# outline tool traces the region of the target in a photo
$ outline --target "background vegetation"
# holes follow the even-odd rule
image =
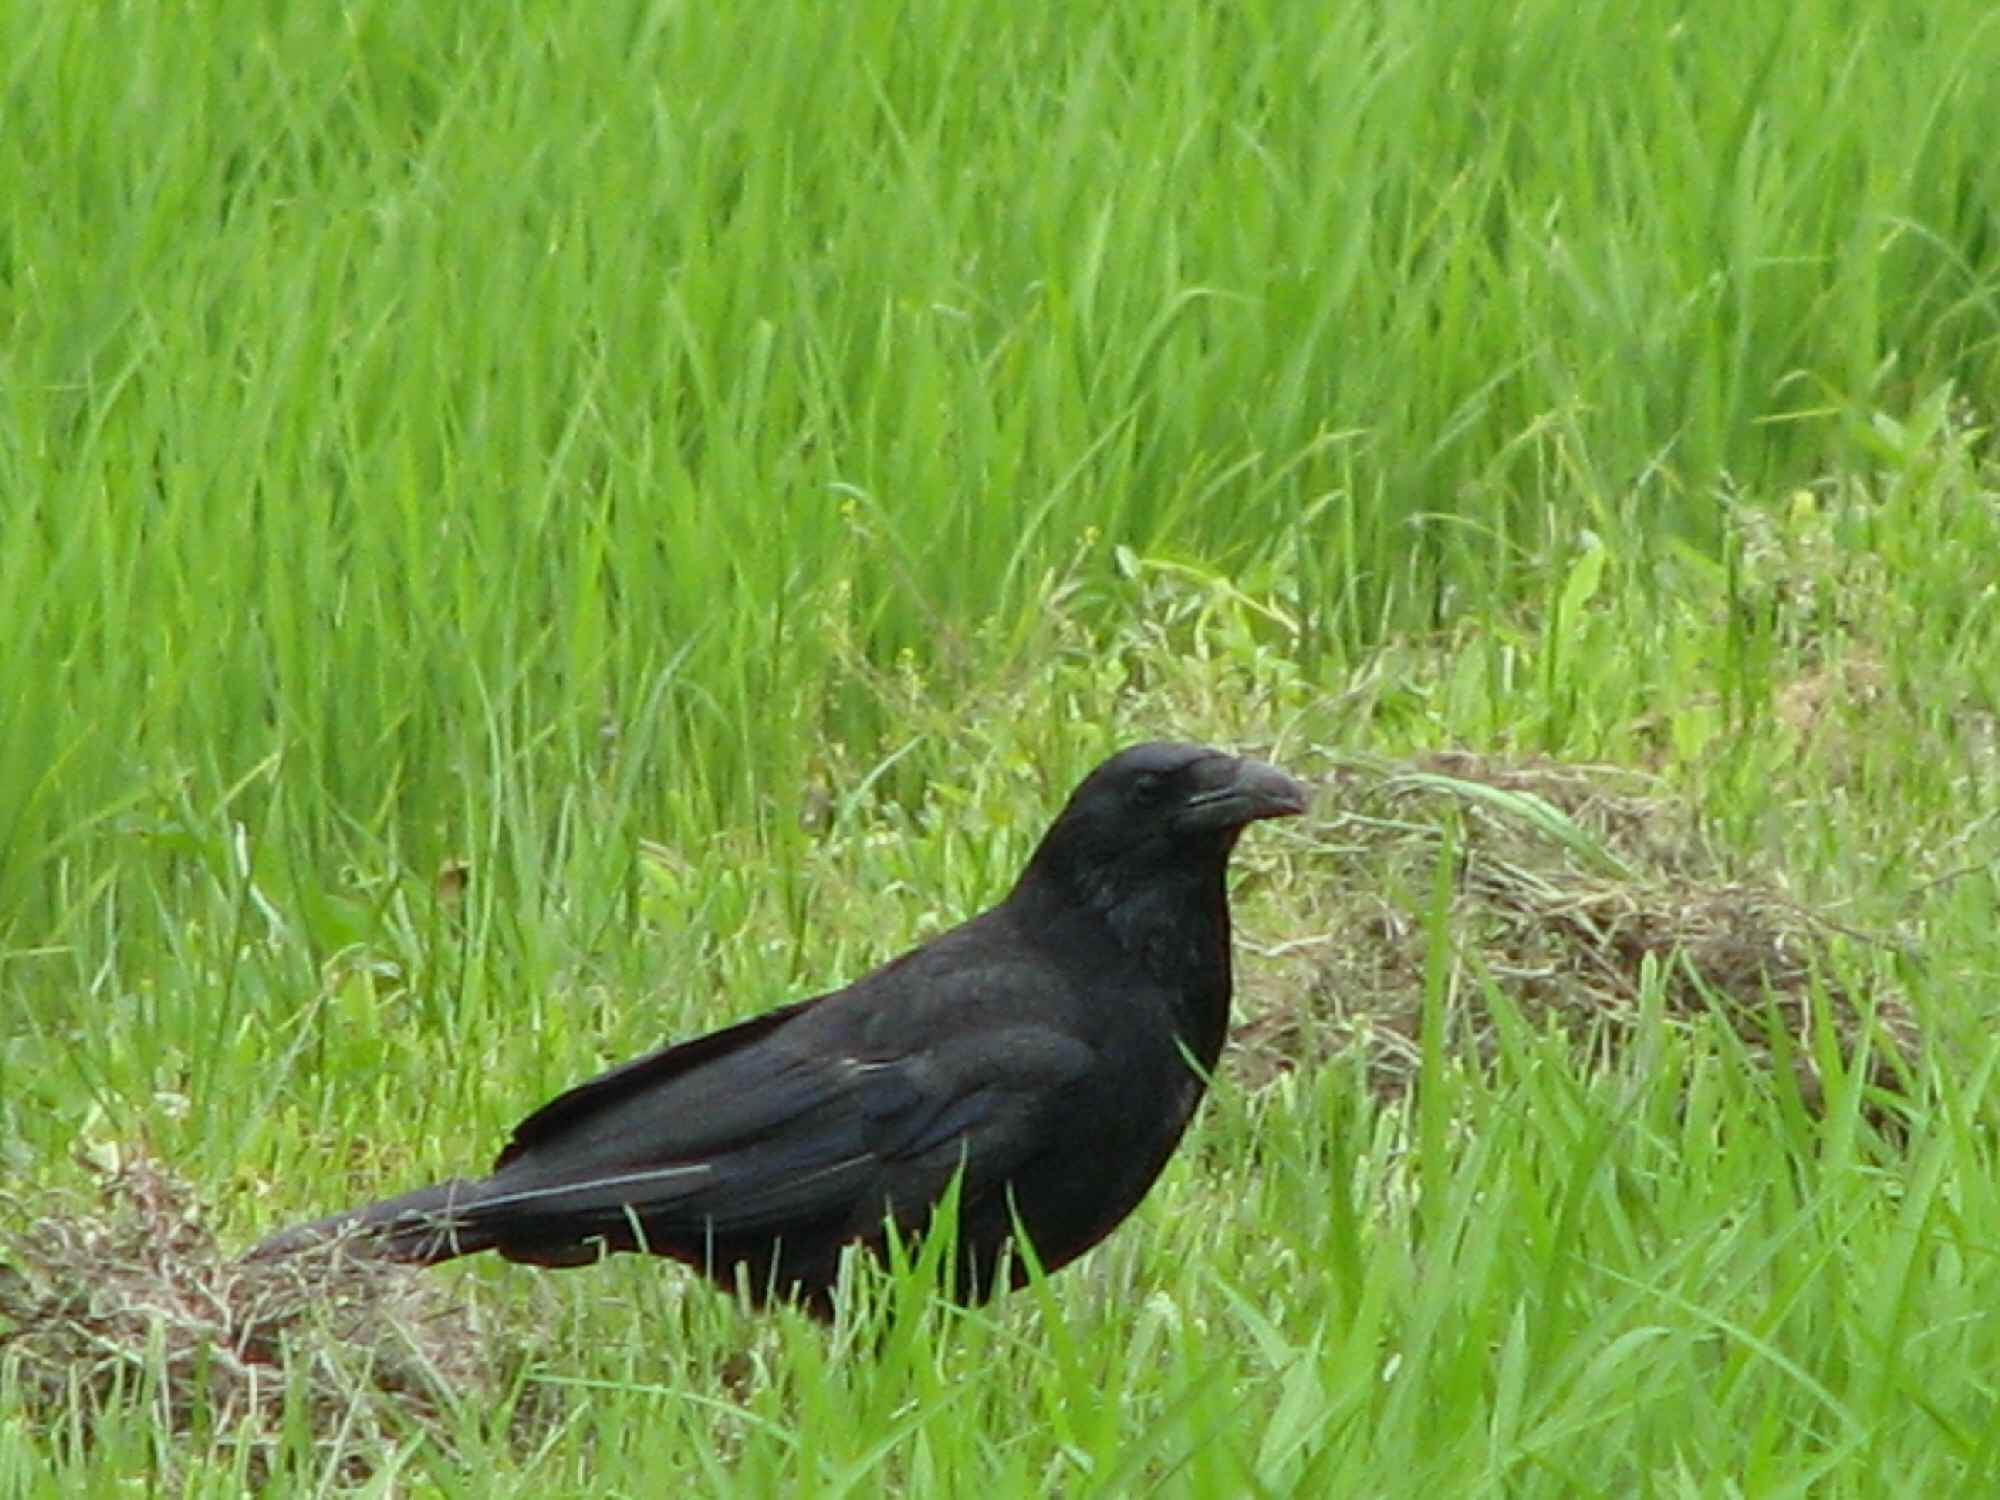
[[[149,1470],[193,1493],[235,1493],[258,1452],[276,1492],[349,1483],[384,1493],[914,1493],[1989,1494],[1997,1471],[1993,1009],[2000,500],[1989,435],[2000,368],[2000,24],[1975,0],[1734,6],[1413,3],[1053,5],[203,4],[0,7],[0,1170],[22,1213],[143,1151],[196,1183],[223,1238],[483,1157],[524,1110],[605,1061],[851,975],[998,895],[1072,779],[1121,740],[1162,733],[1241,743],[1323,777],[1350,751],[1402,757],[1439,746],[1642,767],[1692,819],[1720,877],[1751,876],[1892,943],[1839,958],[1906,997],[1927,1038],[1889,1130],[1866,1069],[1832,1066],[1822,1110],[1698,1026],[1593,1070],[1527,1019],[1482,1063],[1444,1047],[1448,1005],[1509,1011],[1512,983],[1469,957],[1441,894],[1347,857],[1332,825],[1251,839],[1243,966],[1276,1007],[1335,890],[1371,890],[1425,936],[1422,1088],[1385,1100],[1346,1054],[1221,1093],[1149,1208],[1086,1268],[985,1314],[909,1316],[873,1355],[785,1318],[758,1324],[657,1266],[613,1267],[556,1282],[482,1267],[437,1278],[517,1352],[495,1396],[342,1437],[299,1419],[271,1448],[140,1400],[60,1427],[0,1395],[0,1493],[98,1493]]]

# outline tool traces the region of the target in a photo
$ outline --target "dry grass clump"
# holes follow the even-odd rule
[[[1869,1032],[1869,1083],[1890,1090],[1904,1082],[1920,1038],[1914,1016],[1894,988],[1854,977],[1868,966],[1837,950],[1877,942],[1803,906],[1774,883],[1731,876],[1701,838],[1693,815],[1639,774],[1611,768],[1446,752],[1403,762],[1344,763],[1306,836],[1316,857],[1299,863],[1285,892],[1304,937],[1276,947],[1290,962],[1264,994],[1250,994],[1236,1039],[1236,1064],[1253,1084],[1304,1060],[1359,1046],[1382,1093],[1404,1092],[1417,1074],[1430,934],[1425,920],[1449,823],[1454,858],[1448,926],[1452,954],[1449,1044],[1466,1055],[1491,1057],[1498,1039],[1481,980],[1497,986],[1531,1024],[1560,1028],[1590,1061],[1608,1062],[1635,1039],[1650,986],[1665,1025],[1721,1017],[1756,1058],[1788,1051],[1807,1104],[1820,1100],[1823,1045],[1851,1062]]]
[[[134,1411],[164,1441],[203,1433],[219,1448],[238,1450],[245,1475],[263,1476],[287,1442],[318,1471],[361,1478],[418,1427],[443,1433],[456,1406],[469,1399],[497,1400],[518,1376],[522,1339],[488,1326],[465,1289],[333,1250],[247,1263],[220,1250],[187,1183],[142,1153],[102,1171],[95,1201],[63,1195],[0,1196],[0,1386],[45,1429],[87,1441],[102,1415],[114,1407]]]

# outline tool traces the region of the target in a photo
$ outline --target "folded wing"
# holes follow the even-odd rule
[[[919,1050],[894,1053],[843,1044],[840,1026],[808,1023],[811,1001],[631,1062],[561,1096],[522,1123],[487,1180],[445,1184],[361,1211],[361,1217],[400,1258],[426,1261],[491,1248],[512,1259],[550,1265],[579,1264],[610,1250],[650,1250],[717,1272],[741,1262],[758,1290],[831,1285],[843,1244],[880,1238],[885,1218],[905,1229],[920,1229],[954,1173],[963,1167],[962,1206],[1002,1197],[1014,1172],[1047,1145],[1044,1114],[1091,1071],[1091,1052],[1077,1039],[1031,1025],[940,1032]]]

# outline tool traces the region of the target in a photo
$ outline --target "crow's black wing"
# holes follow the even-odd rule
[[[1051,1101],[1088,1077],[1094,1056],[1087,1044],[1041,1025],[1001,1022],[982,1005],[954,1015],[950,999],[905,1001],[888,1021],[876,1006],[852,1006],[848,1017],[811,1015],[811,1009],[847,996],[803,1003],[638,1060],[566,1093],[523,1123],[490,1178],[456,1209],[464,1224],[497,1241],[544,1245],[599,1236],[630,1239],[634,1225],[652,1248],[680,1254],[684,1242],[873,1231],[891,1206],[906,1223],[921,1218],[962,1163],[969,1192],[1006,1182],[1017,1167],[1049,1147],[1045,1122]]]
[[[528,1152],[553,1146],[567,1137],[588,1136],[608,1121],[622,1121],[633,1104],[678,1088],[688,1095],[700,1094],[698,1072],[704,1065],[756,1053],[759,1044],[827,997],[817,997],[778,1008],[692,1040],[661,1048],[613,1068],[562,1093],[519,1123],[495,1164],[497,1171]]]

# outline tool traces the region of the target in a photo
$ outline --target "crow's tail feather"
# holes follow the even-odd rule
[[[454,1179],[284,1230],[258,1243],[245,1257],[250,1260],[272,1259],[337,1245],[342,1252],[368,1259],[424,1266],[495,1248],[499,1238],[467,1212],[481,1197],[481,1184],[463,1179]]]

